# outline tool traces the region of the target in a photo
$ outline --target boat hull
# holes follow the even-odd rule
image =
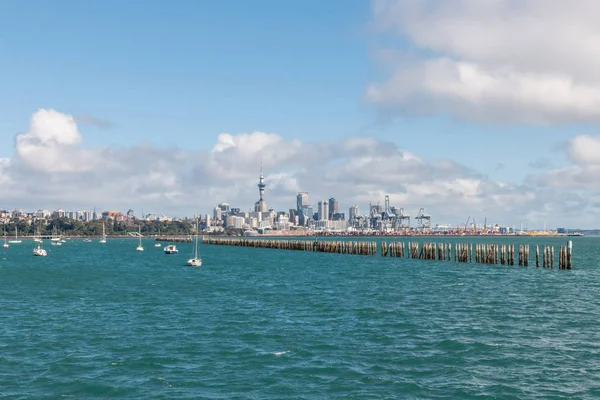
[[[190,259],[187,261],[187,265],[189,266],[198,267],[202,265],[202,260],[200,259]]]

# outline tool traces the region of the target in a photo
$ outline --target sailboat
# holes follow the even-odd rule
[[[194,251],[194,257],[187,260],[187,265],[190,266],[198,267],[202,265],[202,260],[198,255],[198,223],[196,226],[195,244]]]
[[[154,247],[158,247],[157,248],[161,247],[161,243],[160,242],[156,242],[158,243],[155,243]],[[158,234],[157,241],[160,236],[160,228],[158,231]]]
[[[15,239],[13,240],[9,240],[8,243],[15,244],[21,243],[23,242],[19,239],[18,238],[18,229],[15,225]]]
[[[51,237],[51,241],[54,245],[54,242],[60,242],[61,240],[60,236],[58,235],[56,227],[54,227],[53,230],[52,239]]]
[[[141,226],[139,226],[139,243],[137,249],[136,247],[136,251],[144,251],[144,249],[142,245],[142,239],[141,230]]]
[[[36,256],[47,256],[47,252],[44,248],[43,250],[43,242],[40,240],[37,245],[38,246],[33,249],[33,255]]]
[[[46,250],[42,248],[42,244],[40,243],[38,243],[37,247],[33,249],[33,255],[36,256],[47,256],[47,252]]]
[[[103,232],[102,239],[98,242],[101,243],[106,243],[106,240],[105,225],[103,221]]]
[[[5,224],[3,224],[4,241],[3,248],[8,248],[9,246],[7,242],[5,226]]]

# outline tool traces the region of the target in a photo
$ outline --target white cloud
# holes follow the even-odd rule
[[[568,151],[571,158],[574,162],[582,164],[600,164],[600,136],[578,135],[570,143]]]
[[[99,161],[92,150],[78,148],[77,145],[81,142],[82,138],[77,128],[74,118],[69,115],[63,114],[51,109],[40,109],[32,115],[29,130],[16,136],[15,145],[17,153],[23,162],[35,170],[49,172],[80,172],[92,170]]]
[[[190,151],[182,149],[160,149],[145,145],[126,148],[107,147],[91,149],[84,146],[84,137],[70,117],[55,111],[39,110],[31,119],[35,121],[26,133],[17,135],[14,160],[0,160],[0,196],[3,207],[21,207],[32,210],[57,207],[76,209],[93,207],[124,210],[129,208],[173,215],[190,215],[210,212],[217,203],[224,201],[247,211],[259,197],[257,187],[261,156],[264,164],[267,204],[278,210],[287,210],[295,205],[297,191],[308,191],[312,204],[332,196],[339,200],[341,212],[346,212],[349,206],[356,204],[365,212],[369,203],[383,202],[384,196],[389,194],[392,205],[404,208],[406,213],[414,217],[421,206],[431,214],[434,223],[461,223],[469,217],[514,224],[527,217],[531,224],[548,220],[550,215],[581,218],[581,210],[575,211],[575,207],[589,207],[589,201],[574,193],[554,193],[549,181],[553,175],[535,177],[529,184],[513,185],[488,179],[483,175],[451,160],[442,159],[431,162],[393,143],[370,138],[352,138],[334,142],[325,141],[307,142],[286,139],[278,134],[259,132],[217,135],[211,151]],[[581,184],[568,186],[577,189],[594,187],[582,182],[598,182],[596,165],[585,165],[586,169],[577,170],[581,177],[572,180]],[[35,151],[54,156],[39,159],[32,156],[24,142],[34,142]],[[576,138],[570,145],[574,155],[582,141]],[[88,159],[91,153],[96,160]]]
[[[569,143],[565,151],[570,157],[574,164],[564,167],[551,169],[547,172],[529,177],[529,181],[541,186],[560,190],[585,191],[589,197],[595,197],[594,193],[600,193],[600,136],[579,135],[573,138]]]
[[[547,124],[551,123],[600,121],[600,79],[597,74],[600,64],[600,28],[596,17],[600,12],[600,2],[584,0],[573,2],[530,0],[521,2],[464,0],[450,2],[439,0],[389,0],[374,2],[373,10],[374,24],[381,33],[389,32],[408,41],[410,50],[398,55],[395,70],[387,81],[370,83],[366,91],[367,99],[380,105],[383,109],[406,113],[449,112],[465,119]]]

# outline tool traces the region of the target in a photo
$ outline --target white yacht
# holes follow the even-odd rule
[[[198,267],[202,265],[202,260],[198,255],[198,226],[196,223],[196,233],[194,241],[195,243],[194,249],[194,253],[193,257],[187,260],[187,265],[189,266]]]
[[[9,240],[8,243],[14,244],[18,244],[23,242],[19,239],[18,238],[18,229],[15,225],[15,239],[13,240]]]
[[[161,243],[158,242],[154,244],[154,247],[159,248],[162,246]],[[156,240],[158,240],[160,236],[160,230],[159,228],[157,238]]]
[[[9,246],[7,242],[6,234],[5,225],[3,225],[4,241],[3,248],[8,248]]]
[[[102,225],[103,229],[102,239],[98,242],[101,243],[106,243],[106,237],[105,228],[105,224],[103,221]]]
[[[42,243],[38,243],[37,248],[36,246],[33,250],[33,255],[36,256],[47,256],[47,251],[42,247]]]
[[[137,248],[135,249],[139,252],[144,251],[144,249],[142,245],[142,239],[141,230],[141,226],[139,226],[139,243]]]
[[[56,242],[60,242],[61,240],[61,238],[57,231],[56,227],[54,227],[53,232],[53,234],[51,240],[52,244],[54,244]]]

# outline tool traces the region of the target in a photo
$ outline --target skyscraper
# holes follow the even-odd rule
[[[359,209],[358,205],[353,205],[349,210],[349,219],[351,219],[355,218],[359,216]]]
[[[302,210],[303,208],[304,207],[309,205],[309,201],[308,192],[299,192],[297,195],[297,210]]]
[[[330,198],[328,201],[329,210],[328,213],[328,219],[333,220],[333,215],[338,213],[338,201],[334,198]]]
[[[318,219],[321,220],[328,220],[329,216],[329,202],[325,200],[318,202]]]

